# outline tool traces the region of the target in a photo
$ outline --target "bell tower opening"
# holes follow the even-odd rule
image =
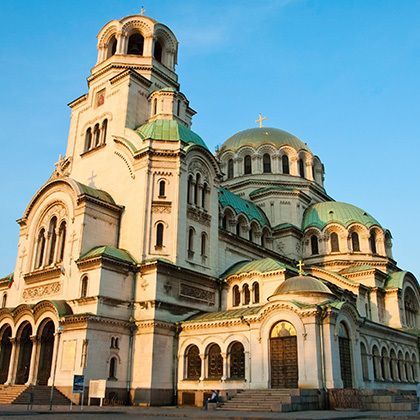
[[[154,57],[157,61],[162,62],[162,50],[163,52],[162,44],[158,41],[160,40],[156,40],[154,46]]]
[[[128,43],[127,54],[132,55],[143,55],[144,43],[144,38],[140,33],[136,32],[129,37]]]

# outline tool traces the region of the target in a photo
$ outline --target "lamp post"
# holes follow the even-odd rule
[[[57,333],[56,331],[57,338],[57,342],[56,353],[54,362],[53,375],[51,388],[50,397],[50,404],[49,408],[50,412],[52,410],[53,398],[54,389],[56,372],[58,358],[58,354],[60,341],[61,334],[63,330],[63,326],[59,325],[57,328]]]

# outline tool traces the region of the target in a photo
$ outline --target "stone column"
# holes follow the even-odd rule
[[[15,369],[16,363],[15,359],[18,354],[17,349],[18,341],[16,337],[12,337],[9,339],[12,345],[11,355],[9,365],[8,376],[5,385],[9,385],[14,384],[15,378]]]
[[[58,361],[59,341],[58,337],[61,332],[55,332],[54,335],[54,344],[53,355],[52,359],[50,376],[48,380],[48,385],[51,386],[52,382],[52,372],[53,372]]]
[[[200,352],[201,366],[201,374],[199,380],[202,381],[204,380],[206,376],[205,363],[205,354],[201,353]]]
[[[38,339],[36,335],[29,337],[32,342],[32,349],[30,363],[28,379],[25,385],[30,385],[35,384],[36,380],[36,361],[38,349]]]
[[[152,57],[153,55],[153,51],[154,37],[146,37],[144,41],[143,56]]]
[[[313,169],[312,171],[313,166],[313,162],[312,160],[308,160],[306,161],[305,162],[305,175],[306,179],[314,181],[313,173]]]
[[[251,381],[251,353],[250,351],[246,351],[244,352],[245,362],[245,379],[248,385],[248,387],[250,387]]]
[[[221,379],[223,381],[225,381],[228,377],[228,360],[227,353],[223,352],[222,351],[221,355],[223,359],[223,373]]]

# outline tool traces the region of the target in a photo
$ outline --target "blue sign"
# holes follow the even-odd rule
[[[74,375],[73,382],[72,394],[83,393],[84,391],[84,375]]]

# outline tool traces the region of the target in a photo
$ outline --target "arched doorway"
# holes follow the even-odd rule
[[[38,335],[40,342],[40,348],[38,369],[37,378],[37,384],[42,385],[47,385],[51,372],[52,359],[54,347],[54,335],[55,327],[53,321],[49,319],[39,328],[40,336]]]
[[[12,348],[12,344],[10,340],[12,333],[11,326],[7,325],[2,328],[2,330],[0,333],[0,338],[1,336],[0,343],[0,384],[4,384],[7,380],[9,369],[11,353]]]
[[[286,321],[281,321],[276,324],[273,327],[270,334],[270,356],[271,378],[271,388],[298,388],[298,369],[297,346],[297,340],[296,331],[293,325]]]
[[[25,324],[21,326],[17,335],[19,346],[18,364],[17,366],[16,377],[15,384],[24,384],[28,381],[29,375],[30,363],[32,351],[33,344],[31,340],[32,328],[29,323],[25,323]]]
[[[349,333],[347,327],[342,323],[340,323],[339,328],[338,334],[339,342],[339,350],[340,362],[341,376],[343,383],[343,388],[352,388],[352,372],[351,349],[351,345]]]

